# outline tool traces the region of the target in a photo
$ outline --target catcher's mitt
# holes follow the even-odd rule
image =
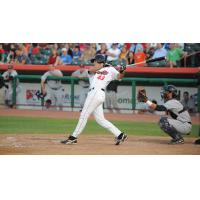
[[[138,91],[137,98],[138,102],[147,102],[148,98],[146,95],[146,90],[145,89],[141,89]]]

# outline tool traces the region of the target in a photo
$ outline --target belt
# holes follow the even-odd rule
[[[89,88],[89,86],[83,86],[83,88]]]
[[[188,123],[192,125],[192,123],[190,122],[186,122]]]
[[[61,87],[57,88],[51,88],[52,90],[56,90],[55,91],[60,89]]]
[[[89,91],[90,93],[90,91],[96,89],[94,87],[92,88],[90,88]],[[105,92],[105,89],[101,88],[101,90]]]

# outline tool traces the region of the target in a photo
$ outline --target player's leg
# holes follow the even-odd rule
[[[184,123],[180,121],[173,119],[168,119],[170,125],[174,127],[178,133],[180,133],[182,135],[189,135],[191,131],[192,127],[192,125],[186,122]]]
[[[170,136],[172,137],[172,139],[170,143],[171,144],[177,144],[184,143],[183,137],[181,135],[174,127],[169,121],[170,119],[166,117],[161,117],[160,121],[159,122],[160,128],[166,133]]]
[[[67,140],[60,141],[62,142],[60,143],[69,144],[77,143],[77,139],[78,137],[85,127],[88,119],[90,115],[96,108],[97,107],[101,104],[102,104],[104,99],[102,99],[100,95],[99,97],[96,91],[94,91],[87,96],[84,106],[80,115],[78,123],[75,129],[72,134],[71,134]]]
[[[111,92],[109,90],[106,94],[105,100],[106,108],[110,111],[112,112],[111,101],[111,94],[110,96]]]
[[[59,108],[59,110],[62,110],[63,106],[64,98],[64,93],[63,88],[58,89],[60,90],[55,91],[56,106],[60,107]]]
[[[5,105],[8,106],[10,105],[9,98],[9,89],[5,89],[4,93],[4,97]]]
[[[101,103],[93,112],[93,114],[95,118],[95,119],[99,125],[105,128],[112,133],[113,133],[116,138],[116,145],[117,145],[124,141],[127,137],[128,136],[121,131],[109,121],[105,119],[103,111],[103,107]]]
[[[51,105],[52,105],[54,110],[56,110],[56,98],[55,91],[51,89],[49,89],[50,97],[50,99],[52,103]]]
[[[112,93],[111,102],[113,106],[113,110],[114,109],[118,112],[119,112],[119,108],[117,102],[117,97],[116,92],[113,91]]]
[[[17,106],[20,102],[20,94],[22,89],[21,86],[17,86],[16,91],[16,104]]]
[[[81,110],[83,108],[84,104],[86,98],[84,88],[82,88],[80,92],[80,104]]]

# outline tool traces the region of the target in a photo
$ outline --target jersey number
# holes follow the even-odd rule
[[[105,75],[99,75],[97,78],[97,79],[102,80],[106,79],[105,78]]]

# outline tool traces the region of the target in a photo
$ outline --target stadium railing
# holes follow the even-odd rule
[[[182,84],[186,86],[187,86],[190,84],[191,84],[196,87],[197,87],[198,91],[197,101],[198,103],[198,112],[200,112],[200,85],[198,85],[198,80],[196,79],[185,79],[165,78],[123,78],[121,82],[124,83],[128,82],[130,84],[131,82],[132,90],[132,109],[134,110],[136,106],[136,85],[141,82],[152,85],[155,84],[163,85],[172,84],[176,85],[177,84]],[[13,104],[16,105],[16,86],[17,78],[20,80],[35,80],[39,81],[41,80],[41,76],[39,75],[19,75],[15,77],[13,81]],[[69,76],[66,76],[62,77],[48,77],[49,80],[57,80],[70,81],[71,87],[71,108],[75,107],[74,106],[74,89],[75,81],[78,80],[77,78]],[[41,101],[41,105],[43,105],[44,102]]]

